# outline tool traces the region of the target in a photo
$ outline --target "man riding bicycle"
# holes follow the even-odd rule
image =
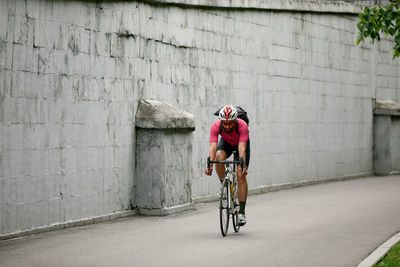
[[[238,118],[238,113],[235,107],[231,105],[227,105],[220,109],[219,116],[219,120],[212,124],[210,134],[210,143],[209,154],[210,160],[223,161],[230,157],[233,152],[238,151],[239,155],[239,158],[242,157],[244,161],[244,166],[243,171],[239,165],[237,169],[239,203],[240,207],[239,214],[239,225],[242,226],[246,224],[245,207],[247,198],[248,188],[246,177],[250,159],[250,144],[248,126],[244,120]],[[221,183],[225,175],[224,164],[216,164],[216,171]],[[206,175],[212,175],[213,164],[210,164],[210,169],[205,170]],[[222,135],[218,144],[218,135]]]

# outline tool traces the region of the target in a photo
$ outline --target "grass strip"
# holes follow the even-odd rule
[[[372,267],[399,267],[400,265],[400,242],[398,242],[388,253],[385,257],[384,257],[376,264]]]

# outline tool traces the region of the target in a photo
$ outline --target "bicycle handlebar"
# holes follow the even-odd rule
[[[226,161],[228,160],[222,161],[218,161],[210,160],[210,157],[208,157],[207,160],[207,167],[209,171],[210,167],[210,163],[217,163],[226,164],[224,165],[229,164],[234,164],[238,165],[240,164],[242,170],[243,170],[244,160],[243,162],[243,157],[241,157],[239,161]]]

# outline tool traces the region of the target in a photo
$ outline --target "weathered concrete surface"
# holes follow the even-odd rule
[[[192,146],[193,137],[190,131],[179,129],[138,129],[137,136],[135,195],[135,199],[136,206],[141,214],[154,215],[166,215],[192,208],[192,164],[191,160],[193,151]]]
[[[164,102],[153,100],[140,100],[136,115],[136,125],[137,129],[136,138],[136,147],[135,188],[134,195],[136,206],[141,214],[156,215],[165,215],[189,209],[193,206],[192,199],[192,188],[193,172],[192,165],[193,141],[193,136],[192,132],[195,128],[194,115],[184,111],[174,106]]]
[[[193,133],[193,165],[192,195],[199,198],[217,193],[217,179],[204,175],[205,162],[208,151],[209,128],[215,117],[211,114],[224,103],[240,104],[247,110],[251,121],[252,159],[249,187],[254,188],[373,173],[372,98],[400,101],[400,61],[392,61],[392,40],[385,39],[373,46],[366,44],[355,47],[357,17],[348,4],[342,4],[348,11],[331,13],[326,10],[307,12],[303,9],[280,12],[273,9],[251,8],[203,8],[199,6],[156,5],[132,1],[82,1],[18,0],[0,2],[0,235],[93,218],[106,214],[125,212],[135,206],[133,193],[135,180],[135,113],[140,99],[155,99],[167,102],[196,115],[196,129]],[[295,6],[305,1],[279,1]],[[261,1],[241,1],[244,5]]]
[[[400,172],[400,131],[400,105],[393,101],[387,100],[377,100],[374,105],[374,166],[375,174],[380,175],[385,175]]]
[[[329,1],[307,0],[286,1],[276,0],[234,0],[236,1],[228,0],[144,0],[144,2],[162,4],[174,4],[179,6],[192,7],[205,7],[235,9],[252,9],[269,10],[292,11],[298,11],[317,12],[344,13],[357,14],[361,12],[366,3],[370,5],[372,1],[363,1],[364,3],[360,2],[356,5],[342,1]]]
[[[391,171],[394,173],[400,173],[400,117],[395,116],[397,117],[392,117],[392,124],[391,129],[392,127],[391,140],[391,154],[392,162]]]
[[[380,175],[386,175],[390,173],[392,165],[391,148],[391,141],[392,127],[391,117],[386,115],[374,115],[374,166],[375,174]]]
[[[374,114],[383,115],[396,116],[400,116],[400,105],[397,103],[393,101],[389,100],[376,100],[376,102],[374,104]]]
[[[136,113],[136,127],[143,128],[147,128],[166,129],[170,128],[175,129],[186,129],[195,130],[195,126],[194,115],[184,111],[176,107],[165,102],[154,100],[140,100],[138,105],[138,109]]]
[[[237,235],[230,230],[226,239],[221,236],[219,228],[217,203],[197,205],[197,211],[177,216],[159,217],[133,217],[111,223],[106,223],[54,232],[13,240],[0,242],[0,266],[155,266],[280,266],[329,267],[356,266],[380,245],[400,230],[400,195],[398,191],[400,184],[400,176],[385,176],[322,184],[249,197],[247,212],[248,223]]]

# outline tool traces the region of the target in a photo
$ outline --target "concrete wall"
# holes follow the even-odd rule
[[[392,121],[391,130],[392,130],[391,135],[391,151],[392,159],[391,166],[392,172],[396,173],[400,173],[400,117],[392,117]]]
[[[251,189],[372,173],[372,98],[391,99],[400,103],[400,62],[392,60],[392,43],[386,39],[376,45],[355,47],[357,15],[362,9],[351,4],[307,1],[237,1],[218,1],[219,8],[212,8],[214,2],[203,0],[150,1],[146,3],[131,1],[93,1],[12,0],[0,2],[0,218],[0,235],[130,210],[136,204],[130,202],[133,193],[135,157],[135,114],[139,98],[152,98],[168,102],[196,115],[196,130],[193,134],[193,166],[192,197],[201,198],[218,193],[217,178],[203,175],[208,149],[209,126],[216,119],[211,114],[224,103],[240,104],[249,112],[252,144],[249,184]]]

